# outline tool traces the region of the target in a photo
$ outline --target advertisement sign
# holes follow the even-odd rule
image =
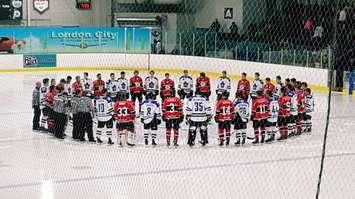
[[[0,20],[9,20],[20,21],[22,18],[22,13],[23,1],[21,0],[0,0]]]
[[[49,67],[56,67],[56,55],[54,54],[30,54],[28,55],[23,55],[24,64],[24,68],[32,68]]]
[[[120,28],[116,27],[112,28],[80,27],[19,27],[15,28],[3,28],[0,32],[0,38],[7,38],[14,41],[11,49],[13,49],[14,53],[66,53],[109,52],[145,53],[149,53],[151,48],[151,29],[147,28]]]
[[[49,9],[49,0],[33,0],[33,6],[35,10],[41,14],[45,12],[45,11]]]

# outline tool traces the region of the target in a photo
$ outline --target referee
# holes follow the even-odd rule
[[[53,108],[54,114],[54,133],[55,137],[60,139],[64,139],[65,135],[64,133],[66,124],[67,124],[67,118],[66,114],[67,110],[67,93],[63,92],[63,89],[59,87],[57,87],[58,94],[54,99],[54,104]]]
[[[87,92],[83,91],[80,98],[79,102],[78,111],[79,116],[78,119],[78,123],[82,123],[80,125],[81,128],[78,130],[80,131],[79,136],[80,141],[85,141],[85,132],[86,132],[90,143],[91,142],[96,142],[93,135],[93,122],[92,117],[94,113],[94,109],[91,98],[87,96]]]

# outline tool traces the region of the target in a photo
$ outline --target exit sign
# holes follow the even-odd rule
[[[79,9],[85,10],[90,9],[91,9],[91,0],[76,0],[76,8]]]

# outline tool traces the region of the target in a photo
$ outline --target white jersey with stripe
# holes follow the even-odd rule
[[[129,93],[129,84],[127,79],[125,78],[118,78],[117,80],[118,92],[127,93]]]
[[[65,85],[64,83],[64,92],[65,92],[69,95],[67,96],[72,96],[73,92],[73,89],[71,84],[66,83]]]
[[[178,88],[182,90],[183,90],[188,93],[189,92],[193,89],[193,81],[192,77],[187,75],[184,75],[180,77],[179,80]]]
[[[159,103],[155,100],[145,100],[142,105],[141,107],[140,116],[144,124],[149,124],[155,119],[161,119],[161,107]]]
[[[198,95],[193,97],[188,101],[186,108],[186,114],[190,121],[197,122],[206,122],[212,114],[212,109],[208,101],[203,97]]]
[[[109,79],[106,83],[106,87],[108,91],[109,92],[111,97],[115,97],[117,95],[118,91],[118,81],[110,79],[110,81]]]
[[[280,109],[278,99],[277,97],[270,97],[269,100],[269,113],[268,122],[276,123],[278,120],[279,111]]]
[[[48,91],[48,87],[42,86],[40,89],[40,108],[43,109],[45,107],[46,103],[46,98]]]
[[[83,79],[81,82],[83,90],[91,93],[93,90],[93,81],[90,79]]]
[[[254,80],[251,87],[251,94],[254,98],[255,97],[257,96],[257,92],[260,91],[264,90],[263,89],[263,84],[262,80],[258,79],[260,80]]]
[[[159,82],[158,78],[154,77],[149,77],[151,76],[147,77],[146,76],[144,83],[144,87],[145,91],[159,91]]]
[[[231,82],[230,78],[226,77],[221,77],[217,79],[217,92],[221,92],[225,91],[230,92],[231,88]]]
[[[281,92],[282,84],[276,84],[275,87],[275,92],[274,92],[276,96],[280,97],[281,96]]]
[[[315,104],[314,98],[312,94],[309,95],[308,94],[305,98],[305,102],[304,100],[306,113],[308,115],[310,115],[314,112],[314,108]]]
[[[112,119],[113,113],[113,104],[111,98],[107,96],[103,96],[95,99],[95,111],[97,118],[98,121],[104,122],[109,120]]]
[[[234,102],[235,110],[236,108],[236,113],[239,115],[243,122],[248,122],[250,114],[249,115],[250,111],[250,107],[248,102],[242,99],[236,99]]]
[[[290,108],[290,114],[294,116],[297,116],[298,114],[298,109],[297,96],[296,92],[292,91],[291,90],[288,94],[288,95],[291,99]]]

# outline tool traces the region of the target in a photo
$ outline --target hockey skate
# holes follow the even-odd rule
[[[109,145],[113,145],[115,143],[113,142],[112,142],[111,138],[108,138],[108,143]]]
[[[157,145],[154,139],[152,139],[152,146],[156,146]]]
[[[241,144],[239,137],[234,144],[237,146]]]
[[[100,144],[104,142],[98,137],[96,137],[96,140],[98,144]]]
[[[144,139],[146,140],[144,141],[146,146],[149,144],[148,141],[148,139]]]
[[[230,138],[228,136],[226,139],[226,146],[229,146],[230,140]]]
[[[275,139],[275,135],[271,135],[270,138],[269,138],[265,141],[266,143],[273,142]]]
[[[259,144],[259,139],[256,137],[254,141],[253,140],[252,144]]]

